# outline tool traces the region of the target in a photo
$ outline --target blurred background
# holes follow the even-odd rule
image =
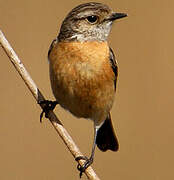
[[[115,103],[112,109],[112,117],[115,129],[119,138],[120,146],[119,152],[114,152],[108,151],[104,153],[97,149],[93,166],[94,169],[101,179],[136,180],[155,180],[174,179],[174,173],[173,169],[174,163],[174,117],[174,80],[174,53],[173,49],[174,39],[174,30],[173,17],[174,1],[168,0],[148,0],[144,1],[134,0],[118,0],[114,1],[110,0],[99,1],[107,4],[116,11],[128,13],[129,17],[118,21],[114,24],[109,40],[110,44],[116,55],[119,65],[119,76]],[[0,72],[1,81],[0,86],[0,157],[0,179],[7,180],[11,179],[16,180],[28,179],[36,180],[79,179],[79,173],[76,168],[77,164],[53,128],[48,120],[45,119],[41,125],[39,121],[39,117],[41,110],[17,73],[1,47],[0,49],[0,59],[1,61]],[[18,0],[0,0],[0,27],[19,56],[32,77],[46,98],[54,100],[50,86],[48,69],[47,54],[51,42],[57,35],[62,21],[70,10],[81,3],[90,2],[85,0],[63,1],[53,0],[49,1],[33,0],[28,1]],[[77,119],[57,105],[55,112],[69,132],[81,150],[85,155],[89,156],[91,149],[93,138],[93,125],[91,121]],[[84,174],[83,179],[87,179]]]

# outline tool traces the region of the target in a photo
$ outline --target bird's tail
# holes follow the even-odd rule
[[[98,130],[97,133],[96,142],[97,146],[101,151],[105,151],[109,150],[109,149],[113,151],[117,151],[119,147],[118,141],[115,134],[111,120],[111,118],[110,113],[109,113],[105,121],[102,125]]]

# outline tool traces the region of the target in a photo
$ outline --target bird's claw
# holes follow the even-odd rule
[[[43,105],[44,105],[43,108],[43,109],[40,115],[40,122],[42,122],[43,115],[45,114],[45,117],[48,118],[48,114],[50,110],[54,110],[54,109],[58,103],[59,102],[55,101],[44,100],[42,101],[38,101],[38,104]]]
[[[81,163],[78,163],[77,168],[80,172],[80,178],[81,178],[86,169],[92,164],[93,160],[92,158],[88,158],[85,156],[78,156],[80,157],[76,157],[75,160],[78,161],[82,159],[83,160],[85,160],[85,163],[82,165],[79,164]]]

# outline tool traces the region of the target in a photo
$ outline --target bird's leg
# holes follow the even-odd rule
[[[45,117],[48,118],[48,114],[50,110],[54,110],[54,109],[58,103],[59,102],[55,101],[44,100],[42,101],[38,101],[38,104],[43,105],[44,105],[43,108],[43,109],[40,115],[40,122],[42,122],[42,118],[45,112]]]
[[[84,172],[93,162],[95,150],[96,144],[97,130],[95,127],[94,134],[94,140],[91,154],[90,158],[88,158],[85,156],[80,156],[75,158],[76,161],[78,161],[82,159],[83,160],[85,160],[85,162],[83,166],[81,166],[78,162],[77,168],[80,172],[80,179],[81,177]]]

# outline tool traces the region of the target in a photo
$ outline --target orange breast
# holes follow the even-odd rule
[[[96,114],[97,113],[101,115],[103,112],[108,113],[112,106],[115,91],[114,90],[114,74],[111,67],[109,60],[109,48],[107,42],[82,42],[84,43],[76,42],[61,42],[53,44],[53,46],[49,56],[50,66],[50,76],[53,92],[57,100],[63,107],[67,109],[75,115],[81,117],[89,118],[93,119]]]

